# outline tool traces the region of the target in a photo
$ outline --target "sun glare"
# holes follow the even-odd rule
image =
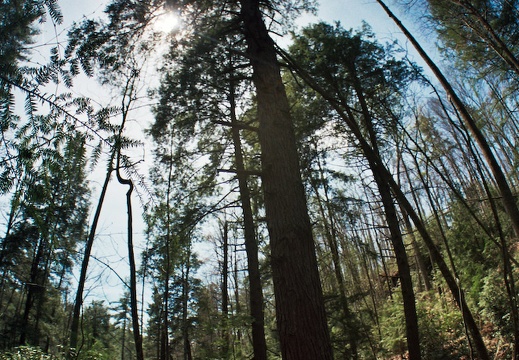
[[[165,33],[169,33],[179,29],[181,24],[181,20],[175,12],[171,11],[167,11],[157,17],[153,25],[154,30],[159,31]]]

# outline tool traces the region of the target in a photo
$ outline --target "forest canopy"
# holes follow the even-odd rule
[[[320,5],[313,0],[237,1],[105,0],[100,11],[68,20],[69,5],[57,0],[10,0],[0,3],[0,188],[2,219],[0,243],[0,359],[313,359],[480,359],[519,359],[518,259],[519,219],[519,5],[517,0],[376,0],[377,16],[387,18],[398,31],[397,37],[380,37],[366,21],[357,29],[340,19],[316,20]],[[365,5],[347,1],[350,13],[359,13]],[[117,223],[117,233],[105,234],[107,223]],[[93,84],[96,94],[85,91]]]

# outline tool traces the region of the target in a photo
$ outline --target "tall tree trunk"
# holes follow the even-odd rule
[[[170,153],[168,173],[166,200],[166,240],[165,244],[166,260],[166,268],[164,276],[164,283],[165,281],[163,300],[164,304],[162,325],[163,329],[161,335],[161,341],[160,360],[170,360],[169,337],[169,307],[170,287],[171,265],[171,256],[170,252],[171,232],[170,226],[171,222],[171,213],[170,206],[172,182],[173,160],[173,138],[171,135],[170,146]]]
[[[328,187],[320,161],[318,161],[318,167],[320,180],[324,187],[324,202],[319,193],[319,189],[315,180],[310,178],[311,186],[313,187],[322,221],[324,225],[325,237],[332,256],[332,261],[335,277],[338,287],[340,305],[343,313],[341,319],[345,326],[346,330],[346,336],[344,344],[344,359],[352,359],[354,360],[358,358],[357,342],[358,336],[358,329],[354,327],[355,318],[350,309],[346,293],[346,289],[342,266],[340,258],[336,227],[334,220],[334,215],[330,205],[330,200],[328,194]],[[350,346],[347,348],[346,344]]]
[[[405,210],[400,205],[400,209],[406,230],[411,240],[411,244],[414,252],[415,261],[421,278],[426,291],[431,290],[432,286],[429,277],[429,273],[423,257],[418,245],[415,234],[408,216]],[[399,145],[397,148],[397,154],[398,158],[397,163],[397,169],[398,176],[397,183],[399,187],[401,187],[400,166],[404,167],[404,171],[408,176],[408,170],[406,165],[402,158],[402,150]],[[418,282],[421,289],[421,284],[419,280]]]
[[[262,184],[264,192],[266,214],[271,246],[271,263],[276,304],[276,315],[282,355],[284,360],[299,359],[329,359],[333,358],[315,250],[315,246],[300,172],[299,159],[290,111],[276,56],[275,46],[262,19],[259,0],[241,0],[241,13],[248,50],[253,69],[253,80],[256,88],[259,128],[259,138],[262,151]]]
[[[231,79],[230,99],[231,119],[231,123],[235,125],[231,127],[236,166],[243,217],[245,248],[247,257],[248,269],[249,288],[250,294],[249,299],[250,313],[252,320],[251,328],[252,336],[252,341],[255,360],[267,360],[267,347],[265,338],[263,304],[263,296],[261,278],[259,267],[258,250],[258,246],[252,210],[250,195],[245,168],[239,128],[236,126],[238,122],[236,116],[236,103],[235,96],[234,83]]]
[[[88,266],[94,241],[99,219],[113,168],[113,162],[115,155],[115,150],[113,150],[109,161],[106,174],[92,223],[85,247],[78,283],[74,305],[71,325],[69,353],[68,354],[69,359],[76,357],[77,353],[80,317],[81,317],[81,310],[83,302],[83,295],[86,279]]]
[[[478,327],[470,310],[467,305],[455,278],[450,271],[441,254],[420,218],[414,210],[404,194],[386,169],[384,169],[382,164],[379,164],[381,170],[387,174],[386,178],[397,200],[402,206],[412,220],[429,250],[432,260],[436,263],[452,294],[463,314],[468,329],[472,337],[480,360],[490,360],[487,350]]]
[[[228,359],[229,357],[230,342],[229,319],[228,293],[229,261],[228,250],[229,246],[228,241],[228,223],[229,222],[225,221],[223,231],[223,245],[222,243],[223,251],[222,274],[222,284],[221,288],[222,304],[222,338],[223,342],[222,349],[222,359]]]
[[[27,293],[22,321],[20,329],[21,333],[19,343],[20,347],[27,344],[27,337],[29,329],[29,318],[35,302],[38,298],[40,302],[44,288],[42,284],[40,264],[43,258],[47,241],[41,237],[37,245],[33,259],[29,276],[29,281],[26,283]],[[38,331],[36,328],[32,335],[33,340],[36,336]],[[31,340],[30,345],[39,345]]]
[[[395,254],[400,281],[406,325],[406,337],[409,356],[409,360],[420,360],[421,356],[418,320],[414,293],[408,258],[399,223],[396,207],[393,200],[390,187],[384,173],[380,171],[376,163],[368,157],[368,162],[374,177],[381,198],[385,216],[391,237],[391,243]],[[361,107],[364,126],[367,130],[372,149],[378,159],[381,159],[378,144],[377,134],[375,132],[373,121],[364,93],[360,80],[357,75],[355,63],[351,63],[349,66],[353,79],[353,86]],[[347,113],[350,117],[351,123],[355,121],[352,114]]]
[[[125,360],[125,349],[126,331],[126,316],[123,320],[122,336],[121,345],[121,360]]]
[[[395,253],[401,288],[406,326],[406,338],[409,355],[410,360],[421,359],[420,341],[415,299],[407,253],[405,247],[402,234],[400,230],[396,207],[392,199],[390,186],[375,166],[372,170],[378,187],[383,205],[386,221],[390,231],[392,247]]]
[[[120,144],[118,150],[116,173],[117,178],[119,182],[124,185],[128,185],[129,188],[126,194],[128,222],[127,221],[128,243],[127,241],[130,271],[130,306],[136,353],[137,360],[144,360],[142,338],[140,332],[137,295],[136,268],[134,252],[133,237],[133,225],[132,212],[131,197],[134,186],[132,180],[122,178],[120,171]]]
[[[187,257],[185,263],[185,271],[183,268],[182,281],[182,328],[183,350],[183,360],[192,360],[192,356],[191,345],[189,337],[188,310],[189,297],[190,287],[189,280],[191,265],[191,250],[192,249],[188,248],[187,253]]]

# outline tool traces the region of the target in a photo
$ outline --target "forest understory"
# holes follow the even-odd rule
[[[356,0],[230,0],[99,0],[98,10],[73,19],[66,17],[82,8],[60,0],[9,0],[0,4],[0,360],[22,359],[135,360],[251,359],[260,360],[519,360],[519,317],[517,279],[519,275],[519,0],[377,0],[365,5]],[[340,11],[357,14],[364,6],[374,10],[373,19],[387,19],[392,36],[376,34],[367,21],[352,29]],[[321,20],[319,6],[335,13],[338,19]]]

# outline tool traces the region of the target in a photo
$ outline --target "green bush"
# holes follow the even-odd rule
[[[0,354],[0,360],[60,360],[65,359],[64,356],[55,356],[46,354],[40,349],[36,347],[26,346],[22,346],[14,349],[10,352],[4,352]]]
[[[513,325],[510,312],[510,304],[503,277],[504,276],[496,271],[491,271],[483,280],[483,288],[480,295],[478,304],[481,309],[480,313],[486,323],[492,324],[494,335],[501,335],[507,342],[512,343],[513,339]]]
[[[421,343],[422,355],[424,359],[433,360],[457,360],[468,354],[463,329],[463,322],[461,314],[454,302],[439,297],[436,293],[424,293],[417,295],[416,303]],[[381,313],[380,325],[382,337],[380,344],[382,353],[387,356],[393,356],[402,355],[406,352],[405,321],[401,295],[400,291],[395,291],[392,299],[388,300]]]

